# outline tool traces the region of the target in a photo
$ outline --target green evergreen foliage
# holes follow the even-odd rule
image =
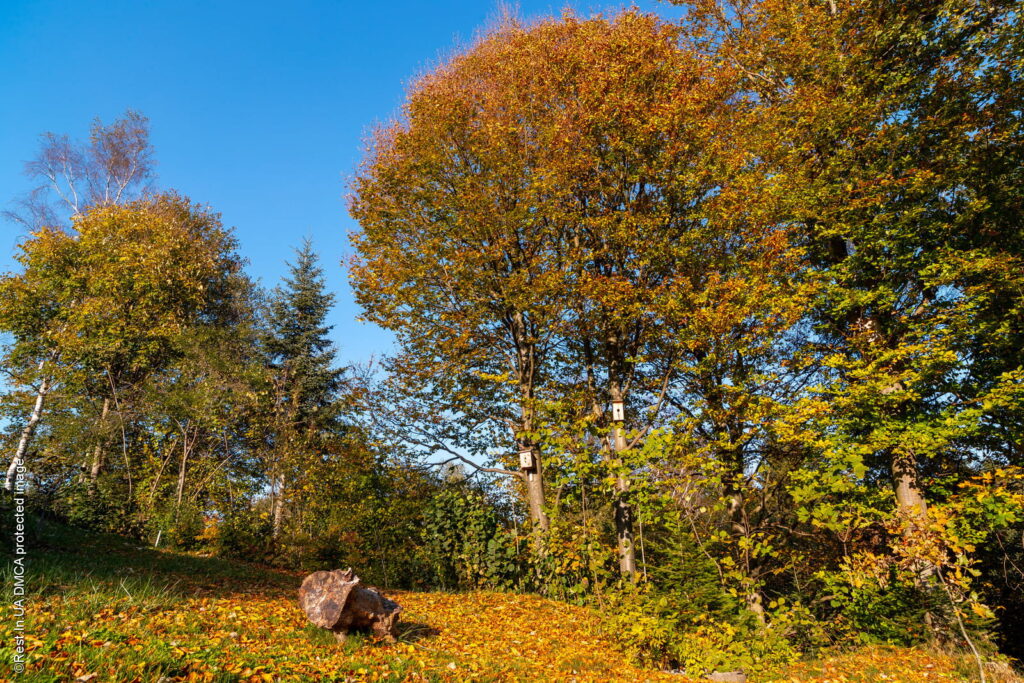
[[[273,381],[277,392],[277,400],[285,404],[282,408],[288,412],[288,424],[291,429],[311,434],[320,429],[328,428],[338,415],[338,401],[344,369],[335,367],[336,350],[329,336],[331,328],[325,321],[334,300],[334,295],[326,291],[324,275],[311,242],[307,239],[298,251],[296,261],[290,265],[290,276],[272,292],[266,315],[264,346],[274,373]]]
[[[744,620],[742,607],[739,601],[723,587],[719,571],[710,554],[718,549],[701,549],[689,529],[673,526],[664,529],[661,533],[650,534],[646,537],[649,567],[649,580],[656,597],[683,622],[702,617],[727,622],[737,623]]]

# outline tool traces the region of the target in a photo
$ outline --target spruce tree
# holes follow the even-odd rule
[[[323,458],[330,435],[338,428],[339,412],[338,401],[344,369],[335,368],[336,348],[328,336],[331,326],[325,323],[335,297],[325,290],[325,279],[312,243],[307,239],[297,251],[297,261],[289,265],[290,275],[273,291],[267,308],[264,346],[273,379],[274,414],[272,483],[274,536],[279,534],[284,515],[285,487],[303,469],[302,462],[310,458]]]

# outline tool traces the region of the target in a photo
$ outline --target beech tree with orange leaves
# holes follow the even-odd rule
[[[397,332],[402,352],[389,366],[393,378],[430,403],[435,416],[445,416],[452,459],[474,444],[470,430],[505,425],[508,449],[530,450],[538,456],[537,469],[525,471],[528,505],[535,524],[546,526],[543,471],[563,449],[551,446],[553,432],[570,433],[571,449],[591,451],[610,488],[620,572],[630,577],[637,573],[632,487],[644,438],[664,418],[670,382],[676,383],[711,328],[698,321],[720,315],[719,329],[749,328],[750,308],[771,299],[749,297],[738,307],[737,293],[758,291],[751,275],[759,269],[777,285],[787,241],[771,219],[770,202],[750,208],[751,165],[737,141],[741,120],[752,130],[751,104],[734,96],[735,74],[679,48],[680,29],[648,15],[628,12],[609,18],[581,20],[571,16],[524,26],[509,21],[483,37],[469,50],[425,77],[412,88],[401,119],[377,131],[365,164],[353,187],[352,211],[363,231],[352,236],[359,253],[352,270],[357,296],[371,320]],[[541,423],[537,409],[572,393],[576,402],[564,424]],[[617,422],[607,409],[612,402],[629,404],[625,422]],[[743,478],[744,461],[733,459],[732,478]],[[417,440],[428,452],[440,448],[434,439]],[[511,460],[499,457],[500,471],[511,474]]]

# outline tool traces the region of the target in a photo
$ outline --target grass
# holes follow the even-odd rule
[[[31,682],[268,681],[684,681],[681,676],[633,667],[602,630],[600,616],[589,610],[528,595],[488,593],[450,594],[393,591],[388,594],[404,606],[399,643],[381,643],[366,635],[354,634],[339,646],[330,633],[310,625],[297,606],[296,591],[302,575],[259,566],[149,548],[119,537],[91,534],[47,522],[38,530],[39,544],[29,550],[26,643],[28,659],[26,672],[5,680]],[[778,679],[796,681],[924,681],[961,680],[962,662],[922,651],[876,648],[793,666]],[[12,670],[14,619],[0,621],[0,676]],[[4,585],[11,586],[11,560],[3,564]]]

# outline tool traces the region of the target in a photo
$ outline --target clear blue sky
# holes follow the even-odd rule
[[[356,227],[344,209],[345,184],[359,160],[365,135],[376,122],[389,118],[400,106],[406,84],[498,14],[495,0],[365,1],[294,0],[290,2],[195,0],[0,0],[0,203],[5,204],[30,186],[22,174],[23,162],[35,154],[39,134],[47,130],[83,138],[94,116],[109,122],[131,107],[150,117],[160,187],[173,188],[221,212],[225,223],[235,228],[251,273],[269,287],[279,281],[292,248],[309,235],[320,253],[338,303],[330,321],[344,361],[363,361],[390,348],[387,334],[355,319],[358,314],[340,264],[349,250],[346,234]],[[621,6],[621,2],[525,0],[517,4],[522,17],[552,14],[569,5],[582,15]],[[17,225],[0,223],[0,270],[12,269],[14,248],[22,235]],[[637,3],[642,9],[664,11],[672,9],[653,1]]]

